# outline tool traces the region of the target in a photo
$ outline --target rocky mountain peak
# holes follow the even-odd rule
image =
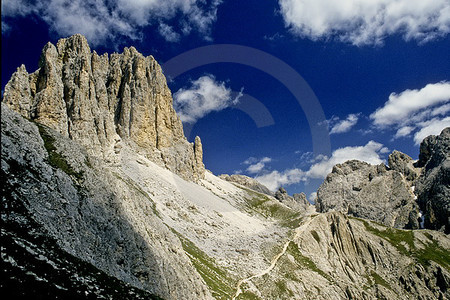
[[[57,44],[47,43],[42,51],[38,70],[29,74],[24,66],[19,67],[6,86],[3,101],[11,108],[26,117],[55,130],[61,134],[81,143],[93,155],[101,157],[111,162],[120,162],[120,149],[125,145],[186,178],[195,180],[203,177],[204,170],[200,138],[194,145],[189,143],[184,136],[182,124],[174,110],[172,96],[161,68],[152,56],[145,57],[133,47],[127,48],[120,54],[116,53],[99,55],[91,50],[85,37],[78,34],[67,38],[59,40]]]
[[[389,155],[388,164],[373,165],[355,160],[336,165],[318,190],[318,197],[315,208],[320,212],[338,211],[354,216],[373,220],[388,226],[400,228],[418,228],[423,224],[427,228],[450,232],[450,128],[446,128],[437,136],[430,136],[424,139],[420,147],[419,162],[414,162],[412,158],[402,152],[394,151]]]

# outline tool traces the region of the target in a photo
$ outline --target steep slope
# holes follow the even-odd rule
[[[351,218],[338,212],[331,212],[325,214],[313,215],[307,218],[296,230],[292,238],[285,243],[274,258],[273,268],[243,281],[234,299],[448,299],[450,295],[450,240],[444,234],[429,230],[416,231],[387,228],[367,220]]]
[[[37,234],[45,235],[57,242],[58,247],[66,252],[127,283],[167,299],[209,299],[210,295],[203,282],[186,256],[179,240],[163,223],[156,214],[151,198],[132,183],[122,179],[116,169],[105,167],[103,163],[94,159],[78,144],[47,127],[31,123],[12,111],[2,103],[2,118],[1,122],[2,138],[2,185],[7,191],[2,198],[2,207],[13,207],[18,203],[22,205],[32,221],[38,224]],[[2,210],[2,224],[21,223],[21,216]],[[9,259],[7,255],[3,260],[13,264],[14,259]],[[40,246],[45,253],[45,243]],[[46,230],[39,234],[39,228]]]
[[[424,217],[425,227],[443,231],[450,235],[450,128],[445,128],[439,136],[428,136],[421,144],[418,166],[422,166],[424,170],[416,183],[416,187],[418,198],[418,202],[421,208],[424,212]]]

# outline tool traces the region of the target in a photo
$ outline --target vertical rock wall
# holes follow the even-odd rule
[[[173,108],[172,97],[161,68],[152,56],[145,57],[133,47],[127,48],[120,54],[116,53],[99,55],[91,51],[86,39],[80,34],[68,38],[59,40],[56,46],[50,43],[43,48],[38,70],[30,74],[23,65],[18,68],[5,88],[3,101],[11,108],[26,117],[58,131],[85,146],[89,153],[113,162],[120,159],[120,143],[124,143],[186,179],[193,180],[203,178],[204,168],[202,160],[202,152],[200,139],[196,140],[195,145],[188,142],[184,136],[182,124]]]

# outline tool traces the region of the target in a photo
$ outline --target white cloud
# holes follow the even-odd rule
[[[178,42],[180,39],[180,34],[174,31],[174,29],[170,26],[166,24],[162,23],[163,24],[160,24],[158,29],[160,34],[160,35],[164,37],[166,41],[171,42]]]
[[[329,125],[332,127],[330,131],[330,134],[334,134],[343,133],[350,131],[352,127],[354,127],[358,121],[359,117],[359,114],[349,114],[345,120],[339,120],[339,118],[333,118],[329,121]]]
[[[163,36],[171,42],[175,41],[176,36],[182,34],[186,35],[195,30],[206,39],[210,40],[210,31],[212,24],[216,21],[217,10],[220,0],[211,0],[207,3],[203,0],[110,0],[51,0],[47,1],[39,0],[31,2],[24,0],[3,0],[2,5],[2,22],[12,28],[14,23],[10,23],[4,17],[11,18],[32,15],[43,19],[49,26],[51,30],[61,36],[65,36],[80,33],[86,36],[89,41],[94,44],[100,44],[106,41],[113,41],[118,37],[125,36],[132,39],[142,39],[142,30],[145,26],[163,24],[158,29]],[[176,32],[173,28],[167,27],[165,21],[176,19],[180,32]],[[172,29],[172,33],[168,35],[168,29]]]
[[[305,174],[302,170],[298,169],[290,169],[284,171],[280,173],[279,171],[274,171],[255,177],[257,181],[264,185],[272,191],[276,191],[280,186],[286,186],[291,184],[298,183],[306,180]]]
[[[346,147],[337,149],[338,150],[333,151],[332,156],[329,158],[325,156],[318,162],[311,166],[306,175],[310,178],[325,178],[331,171],[334,165],[355,159],[357,160],[364,161],[371,164],[379,164],[383,162],[383,159],[379,155],[385,153],[389,150],[381,144],[373,141],[369,141],[365,146]]]
[[[210,75],[205,75],[192,82],[192,86],[188,89],[181,88],[173,95],[174,99],[174,107],[183,122],[190,123],[195,123],[196,121],[212,111],[219,111],[237,103],[242,94],[241,92],[237,97],[233,98],[231,89],[226,87],[224,82],[220,82],[216,81],[214,76]]]
[[[434,84],[427,84],[423,89],[405,90],[399,94],[391,93],[388,100],[383,107],[377,109],[370,117],[373,121],[375,125],[382,126],[388,126],[402,122],[425,109],[433,106],[447,102],[450,100],[450,82],[442,82]]]
[[[421,0],[353,0],[347,1],[331,0],[279,0],[282,15],[287,27],[291,28],[294,33],[302,37],[307,37],[313,40],[336,37],[342,41],[351,43],[355,45],[380,45],[388,35],[401,34],[405,40],[414,39],[421,43],[427,42],[446,35],[450,32],[450,2],[446,0],[425,1]]]
[[[369,116],[375,126],[382,129],[392,129],[396,130],[394,138],[408,137],[414,133],[414,141],[418,145],[424,137],[426,137],[429,132],[438,133],[448,125],[448,118],[446,118],[450,110],[450,82],[441,82],[427,85],[421,89],[406,90],[398,94],[392,93],[385,104]]]
[[[400,128],[399,128],[396,133],[394,137],[394,138],[398,138],[407,136],[416,128],[412,126],[404,126]]]
[[[257,159],[256,162],[252,156],[251,161],[250,158],[245,161],[244,160],[244,164],[249,164],[249,166],[247,168],[247,172],[251,174],[256,174],[261,172],[264,168],[266,164],[272,161],[272,159],[268,157],[264,157],[260,160],[258,161]]]
[[[315,203],[315,202],[317,198],[317,192],[312,192],[309,197],[309,199],[308,197],[309,202],[314,203]]]
[[[280,187],[297,183],[311,179],[323,179],[331,172],[334,165],[346,162],[346,161],[355,159],[376,165],[384,162],[381,155],[390,151],[381,144],[370,140],[365,146],[350,146],[337,149],[332,153],[331,157],[320,155],[316,157],[316,162],[306,171],[296,168],[292,169],[288,169],[280,172],[276,170],[259,175],[254,178],[271,190],[274,191]]]
[[[414,140],[416,145],[420,144],[424,138],[430,135],[439,135],[444,128],[449,127],[450,127],[450,117],[446,117],[441,120],[436,118],[425,122],[421,123],[421,129],[417,132],[416,132],[414,136]]]

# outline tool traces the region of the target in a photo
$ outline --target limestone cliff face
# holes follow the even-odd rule
[[[125,48],[123,53],[118,53],[98,55],[95,51],[91,51],[86,39],[81,35],[75,35],[69,38],[59,40],[56,46],[50,43],[43,48],[38,70],[29,75],[24,65],[18,68],[5,88],[4,101],[9,107],[26,117],[51,128],[85,146],[89,154],[101,157],[112,162],[120,160],[121,143],[126,143],[134,147],[134,149],[185,178],[193,180],[203,178],[204,168],[202,160],[200,139],[197,139],[195,145],[188,143],[183,132],[182,124],[173,108],[171,94],[160,66],[152,56],[145,57],[133,47]]]
[[[418,229],[419,225],[420,210],[424,215],[424,227],[450,233],[450,128],[445,128],[439,136],[429,136],[421,143],[419,159],[416,163],[406,154],[396,151],[389,155],[388,166],[381,164],[377,166],[358,161],[350,161],[335,166],[319,189],[316,207],[319,212],[338,211],[358,217],[370,219],[391,227]]]
[[[91,280],[84,282],[82,276],[95,277],[102,272],[126,285],[131,285],[140,290],[166,299],[212,299],[207,287],[186,255],[178,237],[160,220],[151,197],[140,189],[116,167],[109,167],[101,160],[90,156],[82,146],[50,129],[24,119],[2,103],[1,134],[2,138],[1,159],[2,200],[1,204],[2,236],[7,236],[8,243],[2,243],[2,256],[5,266],[21,276],[11,281],[18,280],[28,283],[35,277],[33,287],[46,286],[44,290],[55,289],[59,295],[65,290],[73,298],[79,290],[88,289],[76,298],[82,299],[86,297],[102,298],[93,288],[96,284],[107,288],[104,283]],[[59,257],[76,257],[75,268],[60,261]],[[136,299],[131,295],[127,297],[116,295],[117,299]],[[23,274],[23,270],[30,271],[32,275]],[[62,280],[59,276],[68,276],[67,281]],[[62,287],[53,288],[59,281]],[[51,282],[40,280],[53,278]],[[41,289],[36,295],[43,296]]]
[[[416,203],[414,194],[412,190],[412,181],[408,180],[408,176],[394,169],[389,169],[383,164],[376,166],[363,162],[353,160],[345,163],[336,165],[328,176],[318,190],[316,207],[319,212],[338,211],[358,217],[365,218],[379,222],[385,225],[400,228],[419,228],[419,209]],[[395,160],[396,154],[390,160]],[[399,161],[398,164],[404,166]],[[403,159],[404,164],[408,165]]]
[[[425,227],[443,231],[448,234],[450,233],[450,128],[445,128],[439,136],[428,136],[421,144],[421,152],[419,159],[418,165],[423,167],[423,171],[416,184],[416,188],[418,197],[418,202],[424,213],[424,217]]]

